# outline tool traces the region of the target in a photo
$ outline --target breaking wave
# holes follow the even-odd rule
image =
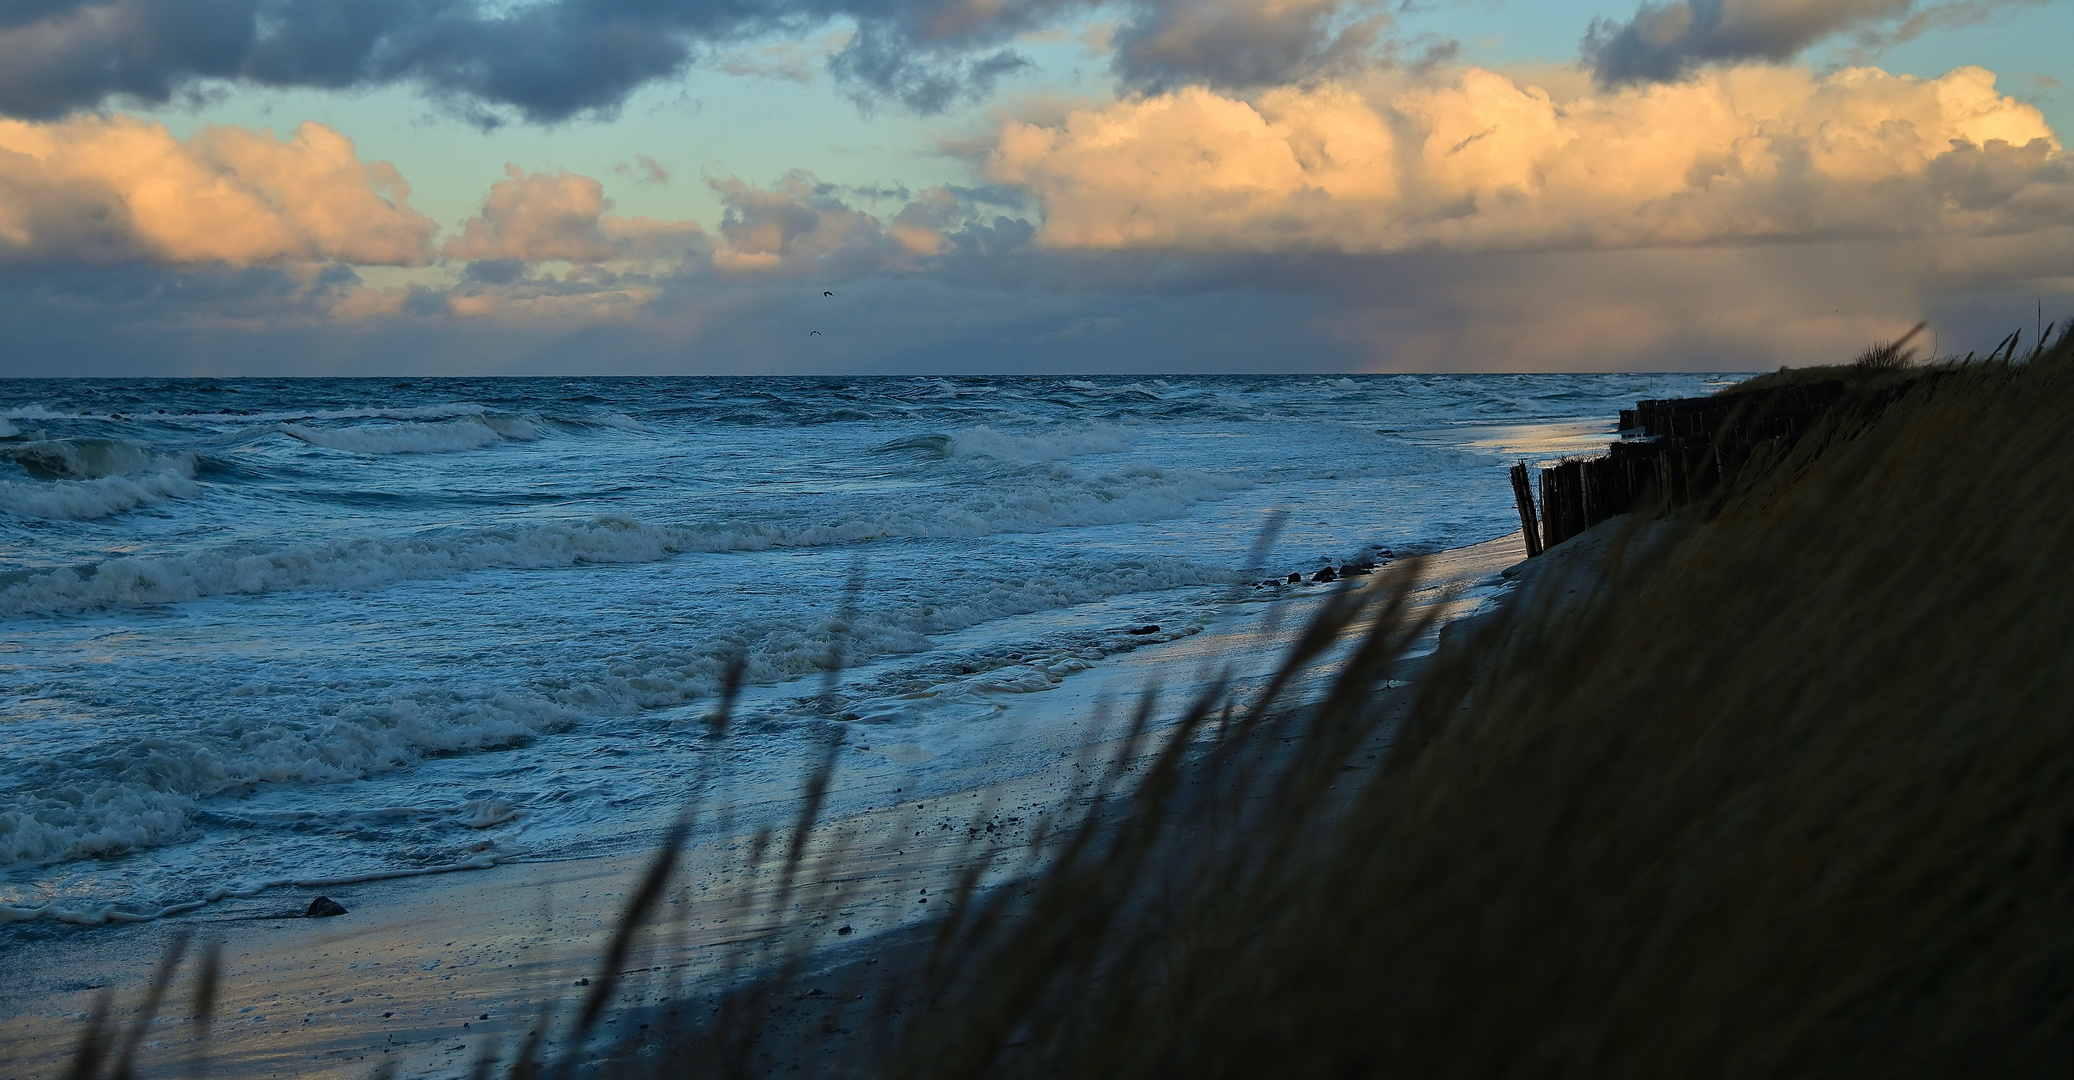
[[[842,616],[802,613],[738,622],[691,646],[650,645],[558,673],[542,685],[483,689],[449,685],[328,685],[348,696],[305,710],[243,707],[177,739],[153,737],[73,748],[36,760],[30,782],[0,798],[0,867],[100,858],[181,842],[192,834],[202,799],[251,784],[328,784],[400,769],[431,754],[499,748],[576,726],[585,720],[673,706],[714,696],[737,659],[751,684],[777,684],[826,670],[841,657],[851,663],[928,649],[930,638],[1011,617],[1068,608],[1147,591],[1230,582],[1232,571],[1172,558],[1100,562],[1070,559],[1006,577],[977,570],[954,570],[956,602],[932,605],[880,604]],[[1087,657],[1073,650],[1047,660],[1023,654],[974,675],[946,675],[946,690],[1024,692],[1048,689],[1067,673],[1088,667]],[[470,803],[455,810],[460,825],[479,830],[515,816],[510,806]],[[309,694],[295,689],[290,700],[311,702]],[[255,686],[253,696],[275,692]]]
[[[61,520],[93,520],[141,507],[161,504],[171,499],[193,499],[202,493],[194,479],[191,459],[182,464],[154,472],[131,476],[112,476],[89,480],[42,482],[0,481],[0,510],[28,517]]]
[[[116,748],[96,746],[41,760],[36,793],[18,793],[0,813],[0,866],[54,863],[111,856],[177,842],[189,836],[199,800],[233,788],[260,783],[324,783],[359,778],[405,766],[429,754],[495,748],[570,726],[583,717],[577,710],[534,695],[507,691],[473,699],[432,693],[351,704],[330,713],[251,716],[228,723],[230,730],[179,740],[144,738]]]
[[[153,467],[155,456],[149,448],[119,440],[100,438],[76,438],[72,439],[47,439],[19,444],[5,449],[5,455],[33,474],[56,479],[93,479],[144,471]]]
[[[174,556],[112,558],[90,568],[45,571],[0,587],[0,616],[74,612],[121,604],[171,604],[215,596],[305,589],[359,590],[410,580],[438,579],[487,568],[542,568],[651,562],[688,552],[755,551],[789,547],[819,547],[890,538],[961,538],[1165,518],[1251,485],[1245,480],[1137,463],[1110,473],[1087,474],[1058,465],[1050,473],[1019,484],[988,485],[935,504],[894,503],[820,522],[735,522],[689,526],[658,525],[617,516],[506,529],[479,529],[442,537],[374,538],[272,547],[242,546]]]
[[[467,416],[447,421],[342,427],[320,427],[297,423],[282,423],[277,430],[306,444],[328,449],[367,455],[386,455],[410,453],[442,453],[477,449],[505,441],[535,441],[541,436],[535,425],[523,418],[483,414]]]
[[[0,510],[22,516],[58,520],[92,520],[175,499],[195,499],[202,491],[195,481],[196,457],[191,453],[160,455],[137,445],[117,440],[87,438],[36,441],[9,447],[3,452],[33,477],[26,480],[0,480]]]

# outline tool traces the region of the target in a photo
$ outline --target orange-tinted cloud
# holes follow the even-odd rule
[[[610,205],[598,180],[572,173],[525,173],[517,165],[506,165],[507,179],[493,183],[480,215],[464,222],[462,234],[443,246],[444,258],[466,260],[515,259],[525,261],[560,260],[595,263],[613,257],[618,249],[601,233],[601,219]]]
[[[443,258],[468,261],[511,260],[522,262],[563,261],[586,264],[630,260],[676,263],[692,252],[703,252],[705,235],[696,222],[609,215],[611,204],[598,180],[575,173],[526,173],[515,165],[506,165],[507,179],[494,183],[479,215],[463,223],[461,235],[448,241],[442,249]]]
[[[289,139],[238,127],[213,127],[182,141],[161,124],[119,116],[88,116],[48,123],[0,120],[0,259],[42,262],[140,262],[253,264],[274,261],[336,261],[366,265],[424,264],[433,223],[408,205],[409,187],[388,162],[361,162],[350,140],[323,124],[303,123]]]
[[[1342,85],[1277,89],[1247,100],[1193,88],[1075,112],[1056,126],[1008,121],[983,164],[990,179],[1027,188],[1043,205],[1042,245],[1074,249],[1159,248],[1204,251],[1375,253],[1414,250],[1492,251],[1637,247],[1993,231],[2068,220],[2074,168],[2035,107],[1995,92],[1993,73],[1972,66],[1926,80],[1859,67],[1824,76],[1793,67],[1747,66],[1713,71],[1687,82],[1590,93],[1564,102],[1491,71],[1470,68],[1433,83],[1398,84],[1363,93]]]

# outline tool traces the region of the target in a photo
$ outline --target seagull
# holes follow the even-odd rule
[[[823,296],[826,297],[832,297],[834,294],[830,291],[824,291]]]
[[[810,336],[822,336],[820,331],[816,330],[810,332]]]

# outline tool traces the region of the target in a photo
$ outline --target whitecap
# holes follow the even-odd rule
[[[92,479],[144,471],[153,467],[156,455],[147,447],[119,440],[98,438],[39,439],[6,448],[5,455],[30,471],[56,477],[79,479]]]
[[[685,552],[753,551],[795,547],[820,547],[886,538],[964,538],[1166,518],[1253,485],[1243,479],[1135,462],[1112,471],[1086,472],[1058,464],[1020,481],[958,491],[956,497],[936,502],[888,503],[819,522],[735,521],[695,526],[663,526],[614,516],[510,529],[482,529],[441,537],[365,538],[314,544],[234,547],[176,555],[109,559],[83,571],[68,568],[38,573],[0,587],[0,615],[74,612],[121,604],[171,604],[215,596],[308,589],[347,590],[375,588],[402,581],[440,579],[487,568],[543,568],[654,562]]]
[[[191,499],[201,495],[201,488],[192,478],[193,468],[191,462],[184,466],[133,476],[109,476],[91,480],[29,481],[0,481],[0,510],[28,517],[59,520],[90,520],[110,516],[140,507],[158,505],[172,499]]]
[[[474,415],[447,421],[423,423],[404,423],[342,427],[320,427],[296,423],[280,424],[278,431],[312,446],[367,455],[386,455],[410,453],[441,453],[477,449],[507,440],[530,441],[540,438],[537,429],[523,418]]]

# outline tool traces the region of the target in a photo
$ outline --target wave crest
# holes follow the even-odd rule
[[[309,445],[351,453],[377,456],[410,453],[443,453],[477,449],[505,441],[535,441],[541,436],[534,424],[521,417],[484,414],[466,416],[447,421],[339,427],[322,427],[299,423],[281,423],[276,430]]]
[[[241,726],[231,739],[201,737],[177,742],[149,737],[127,745],[88,747],[38,763],[50,773],[28,798],[16,797],[0,813],[0,865],[43,865],[115,855],[174,843],[189,835],[200,801],[227,790],[260,783],[317,784],[355,779],[404,767],[427,755],[504,747],[578,723],[583,712],[533,694],[500,689],[479,697],[423,687],[420,692],[349,704],[332,713],[265,717]]]
[[[841,514],[822,521],[736,521],[690,526],[665,526],[616,517],[505,529],[482,529],[441,537],[367,538],[320,544],[227,548],[173,556],[112,558],[93,567],[45,571],[0,587],[0,615],[74,612],[121,604],[169,604],[215,596],[309,589],[352,590],[385,586],[399,581],[439,579],[490,568],[538,569],[590,564],[653,562],[685,552],[751,551],[790,547],[821,547],[896,537],[962,538],[1166,518],[1184,513],[1190,506],[1251,486],[1246,480],[1138,464],[1105,473],[1084,473],[1059,465],[1021,483],[986,485],[940,503],[892,504]]]
[[[155,506],[172,499],[190,499],[200,496],[201,488],[193,479],[192,459],[186,459],[181,465],[136,476],[110,476],[92,480],[29,482],[0,481],[0,510],[24,516],[57,520],[89,520],[106,517],[144,506]]]
[[[119,440],[99,438],[71,438],[67,439],[43,439],[6,448],[5,455],[32,473],[54,479],[94,479],[145,471],[153,467],[155,456],[149,448]]]
[[[91,520],[174,499],[192,499],[202,494],[194,478],[198,461],[191,451],[170,455],[155,454],[147,448],[117,440],[84,438],[35,441],[6,449],[5,454],[37,478],[24,481],[0,480],[0,510],[22,516],[59,520]]]

